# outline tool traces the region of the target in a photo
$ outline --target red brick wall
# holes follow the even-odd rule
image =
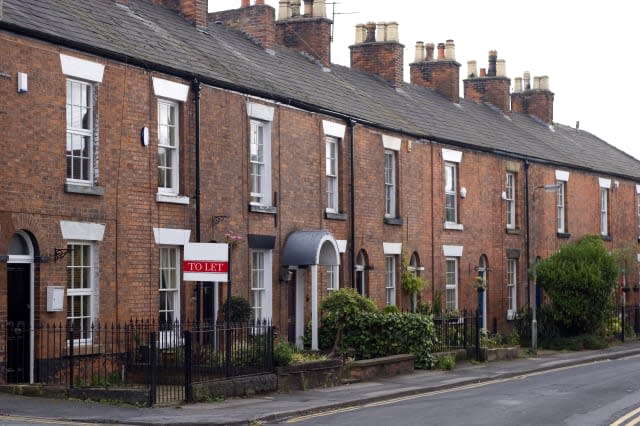
[[[440,60],[436,61],[429,61],[414,63],[410,64],[410,80],[412,84],[422,86],[438,92],[445,96],[452,102],[458,102],[459,98],[459,72],[460,64],[455,61],[447,60]]]
[[[510,79],[505,77],[481,77],[483,78],[464,79],[464,98],[480,102],[487,102],[507,113],[510,111]]]
[[[295,18],[276,22],[276,43],[308,54],[316,58],[325,66],[329,66],[331,62],[331,31],[332,21],[325,18]]]
[[[215,22],[219,21],[228,27],[238,29],[251,36],[265,48],[273,48],[275,41],[275,11],[271,6],[265,5],[254,5],[254,6],[220,12],[209,13],[208,18],[210,22]]]
[[[403,80],[403,60],[404,46],[397,42],[374,42],[372,43],[366,43],[350,46],[351,56],[350,63],[352,68],[368,72],[374,74],[387,81],[396,87],[401,87]]]

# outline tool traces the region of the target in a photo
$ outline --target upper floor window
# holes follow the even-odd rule
[[[95,319],[95,280],[94,261],[93,256],[94,246],[90,244],[80,243],[72,243],[67,245],[68,252],[67,257],[67,320],[73,330],[73,338],[79,340],[91,340],[91,335],[92,326]]]
[[[457,192],[457,164],[449,162],[445,162],[445,222],[450,223],[458,223]]]
[[[272,150],[271,133],[274,108],[266,105],[248,102],[247,107],[249,118],[249,185],[250,205],[256,207],[262,211],[266,208],[272,207],[272,162],[271,158]]]
[[[158,100],[158,192],[169,195],[178,195],[179,189],[179,107],[176,102],[165,100]]]
[[[515,187],[515,173],[511,172],[506,172],[505,189],[506,212],[507,218],[507,229],[516,229],[516,210]]]
[[[556,193],[557,209],[557,233],[565,233],[567,228],[566,227],[566,198],[565,194],[566,186],[566,182],[561,181],[557,181],[558,188]]]
[[[608,198],[609,193],[608,192],[608,188],[600,188],[600,233],[603,237],[609,235],[608,222]]]
[[[384,150],[384,167],[385,189],[385,217],[397,217],[396,204],[396,152],[392,150]]]
[[[94,104],[93,93],[93,85],[89,83],[71,79],[67,79],[67,91],[66,116],[67,128],[66,137],[67,179],[79,183],[91,184],[93,179]]]
[[[446,294],[446,300],[445,304],[446,310],[450,312],[457,311],[458,307],[458,259],[454,257],[448,257],[446,260],[445,280]]]
[[[326,154],[326,171],[327,211],[335,213],[339,213],[339,200],[338,153],[338,139],[330,136],[325,136]]]

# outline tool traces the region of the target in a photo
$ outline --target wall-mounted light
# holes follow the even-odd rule
[[[280,270],[279,277],[279,281],[282,282],[288,282],[292,279],[293,275],[293,271],[289,269],[285,266],[282,266]]]
[[[148,127],[143,127],[140,134],[141,144],[146,147],[149,143],[149,131]]]
[[[461,187],[460,192],[461,199],[462,198],[466,198],[467,192],[467,191],[466,187]]]
[[[28,76],[26,73],[18,72],[17,75],[17,89],[18,93],[24,93],[28,91]]]

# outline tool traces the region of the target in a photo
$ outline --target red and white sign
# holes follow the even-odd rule
[[[229,268],[228,257],[228,244],[206,243],[190,243],[184,246],[183,277],[184,281],[228,282],[228,272]]]

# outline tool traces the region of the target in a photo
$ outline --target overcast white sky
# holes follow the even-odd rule
[[[332,62],[349,67],[349,46],[355,42],[355,24],[369,22],[398,22],[400,42],[405,45],[405,80],[408,81],[408,64],[414,61],[416,41],[439,43],[453,38],[456,48],[456,59],[461,65],[461,79],[467,76],[467,60],[476,60],[478,68],[488,68],[488,50],[497,50],[499,59],[506,59],[507,76],[513,80],[528,70],[534,76],[549,76],[550,88],[555,94],[554,121],[574,127],[579,120],[581,129],[588,131],[640,160],[640,137],[636,130],[636,120],[640,120],[640,111],[636,106],[640,99],[640,84],[635,76],[640,70],[640,27],[636,2],[627,0],[592,1],[576,0],[539,0],[527,2],[516,0],[493,0],[485,2],[462,0],[413,1],[409,0],[335,0],[327,0],[327,12],[329,19],[335,6],[334,37],[332,48]],[[209,11],[240,8],[241,0],[209,0]],[[278,10],[278,0],[265,0],[267,4]]]

